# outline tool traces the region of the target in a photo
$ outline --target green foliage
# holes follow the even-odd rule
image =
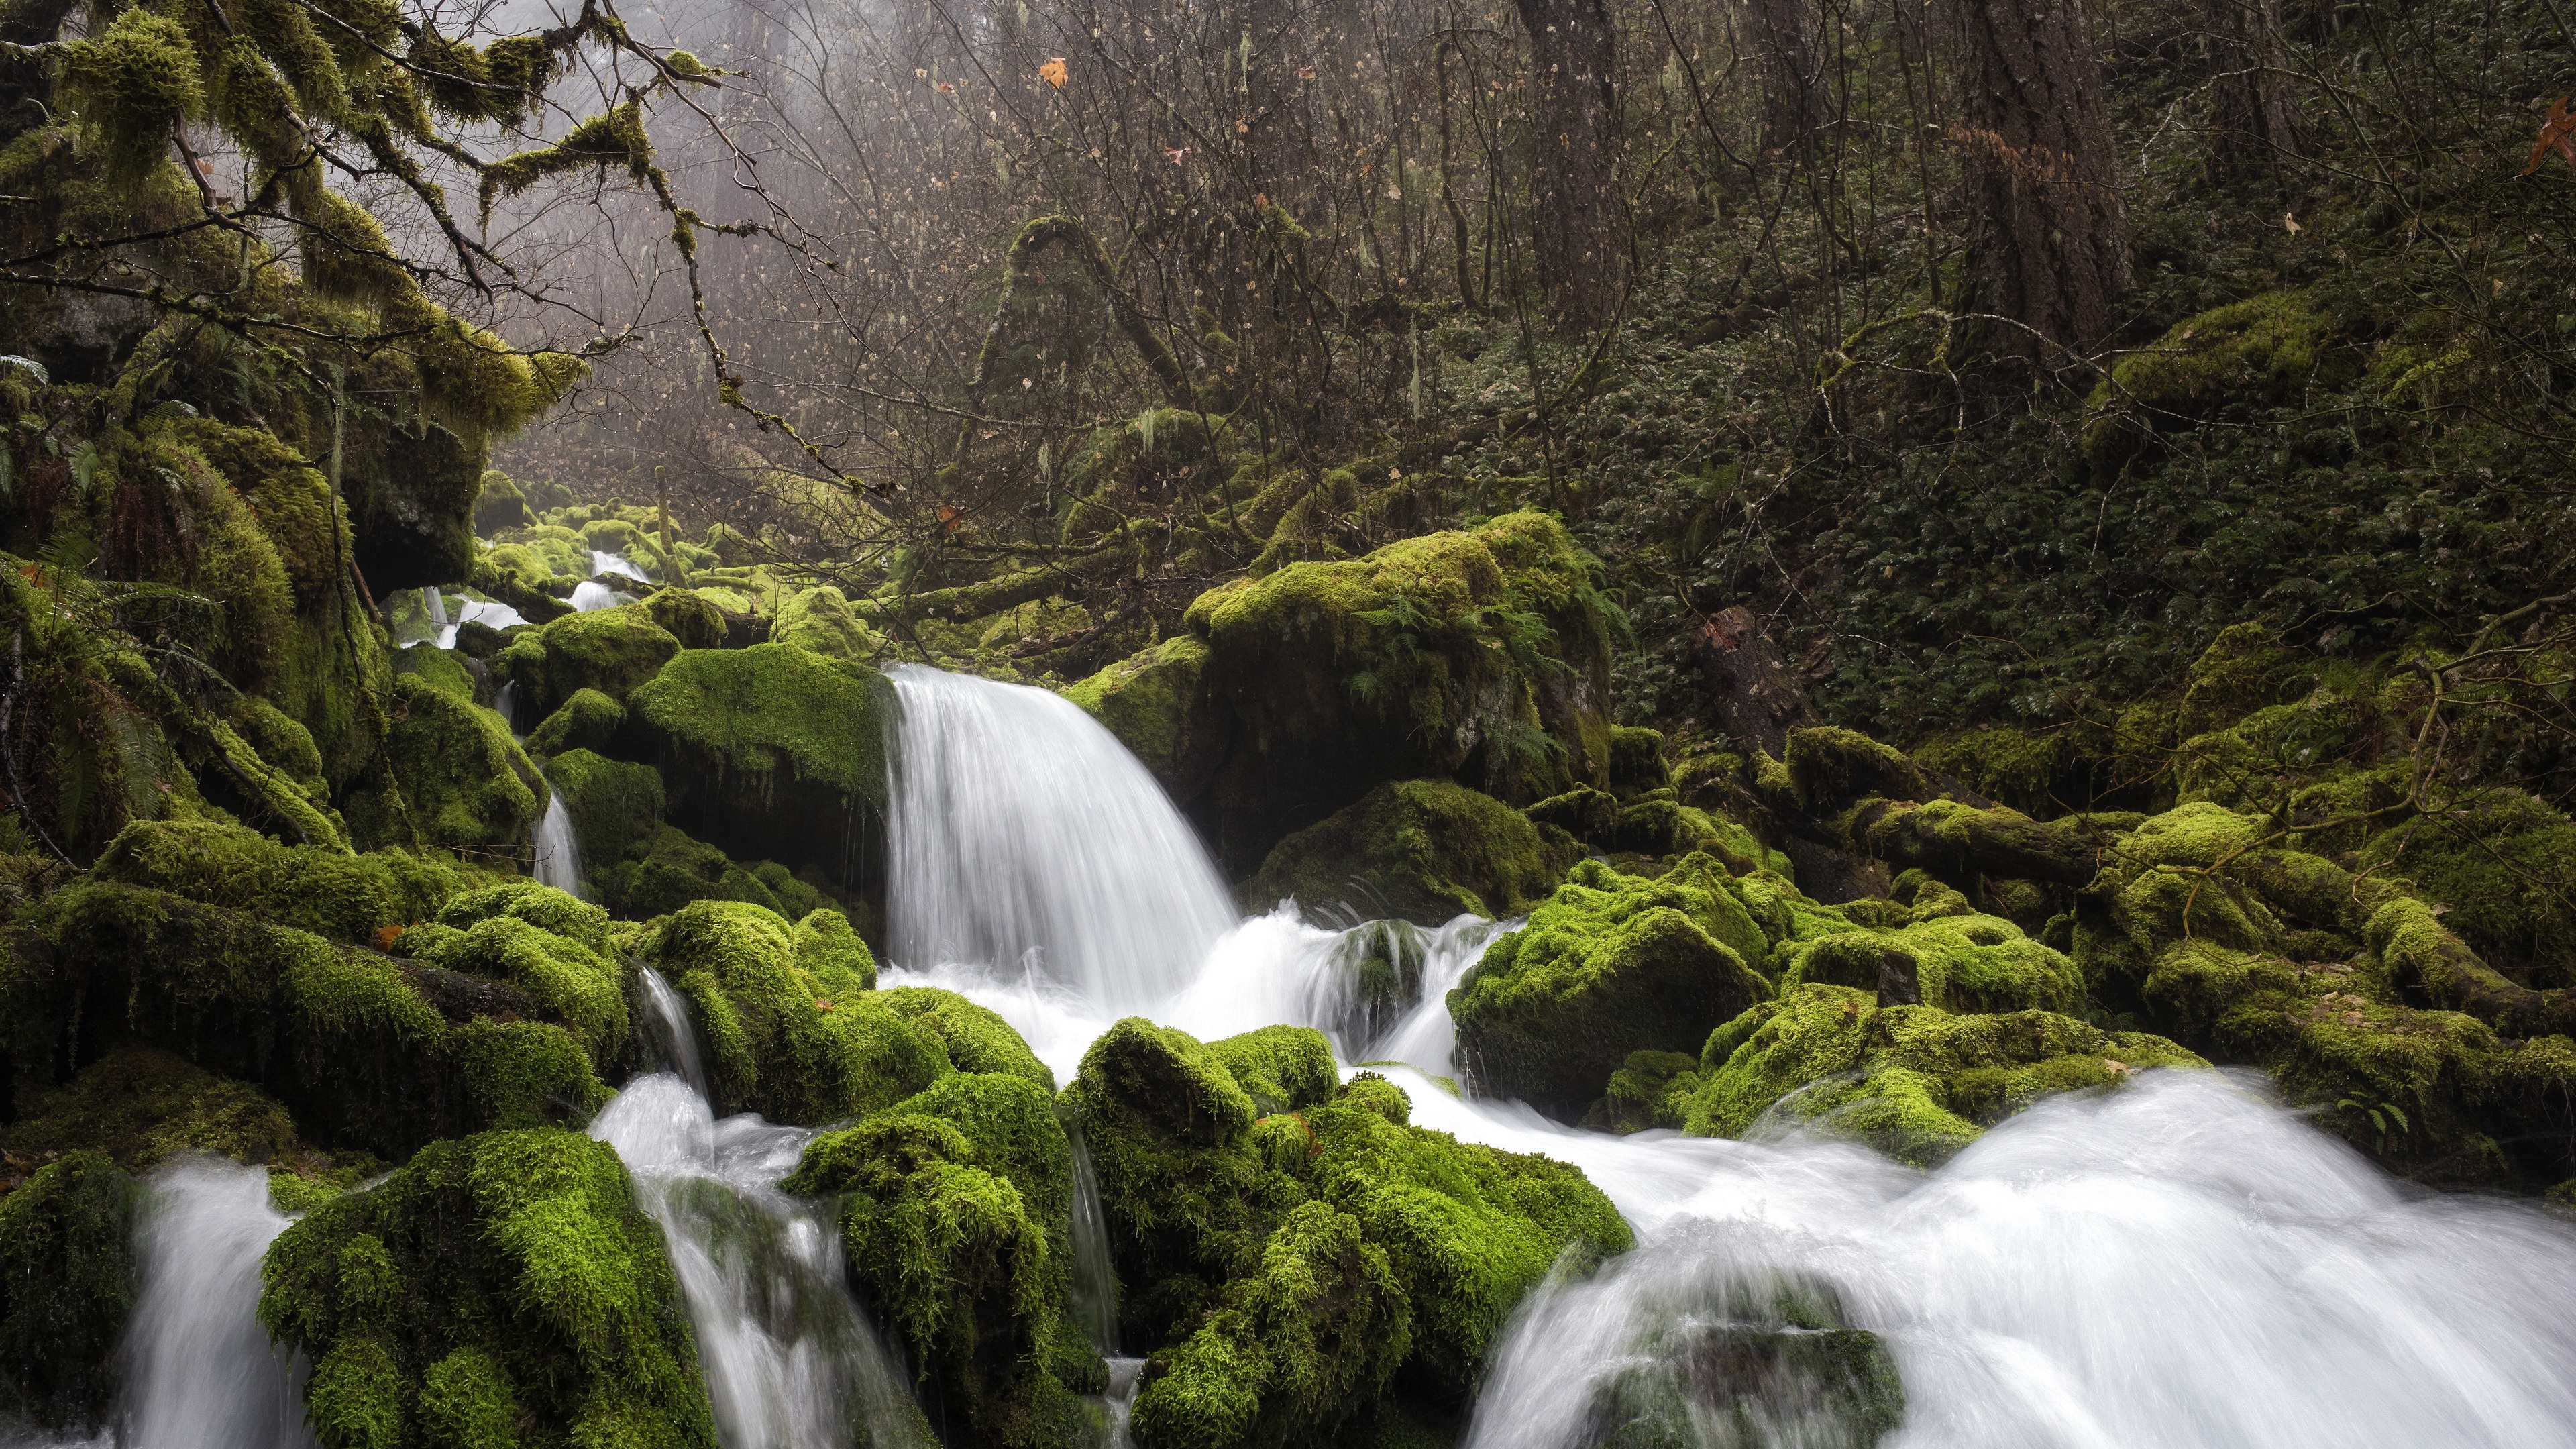
[[[316,1362],[307,1397],[316,1434],[327,1447],[448,1441],[430,1434],[488,1430],[513,1408],[511,1434],[538,1442],[626,1444],[658,1449],[716,1443],[693,1343],[658,1228],[636,1206],[613,1148],[567,1132],[525,1129],[435,1142],[372,1190],[341,1197],[290,1226],[268,1252],[259,1312],[269,1331]]]
[[[1057,1085],[1049,1068],[1035,1056],[1015,1030],[996,1013],[953,992],[923,987],[898,987],[878,992],[879,998],[916,1029],[938,1038],[949,1060],[960,1073],[1011,1075],[1028,1081],[1053,1097]]]

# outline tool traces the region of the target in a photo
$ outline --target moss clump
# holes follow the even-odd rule
[[[515,914],[495,914],[460,928],[451,920],[442,928],[421,928],[405,934],[396,947],[444,969],[516,985],[538,1009],[567,1026],[601,1066],[610,1062],[627,1037],[629,1022],[621,967],[599,950]]]
[[[531,755],[551,757],[575,750],[602,752],[610,749],[625,721],[626,710],[618,701],[594,689],[585,687],[576,691],[529,734],[524,746]]]
[[[779,603],[771,620],[770,642],[789,645],[834,658],[863,663],[877,658],[887,646],[884,636],[864,622],[838,588],[826,585],[793,593]]]
[[[318,1176],[329,1172],[330,1160],[303,1141],[285,1108],[249,1083],[219,1077],[175,1055],[145,1047],[126,1047],[87,1066],[71,1083],[47,1095],[0,1132],[0,1150],[16,1157],[37,1159],[84,1150],[102,1152],[126,1170],[143,1174],[172,1157],[191,1152],[211,1152],[245,1163]]]
[[[373,942],[382,930],[427,918],[465,881],[457,869],[395,850],[359,855],[314,846],[290,845],[241,827],[206,820],[136,821],[114,839],[93,867],[92,878],[161,890],[211,904],[251,912],[268,921],[348,942]]]
[[[399,814],[382,801],[364,810],[352,805],[352,823],[361,839],[391,840],[450,849],[512,851],[524,843],[544,804],[543,781],[498,716],[436,688],[415,675],[396,679],[394,720],[386,740],[386,754],[406,808]]]
[[[1036,1057],[1016,1031],[997,1014],[956,993],[933,988],[899,987],[878,992],[879,998],[914,1027],[939,1039],[951,1064],[960,1072],[1012,1075],[1027,1080],[1052,1097],[1057,1088],[1052,1071]]]
[[[1382,783],[1353,805],[1279,842],[1241,894],[1258,909],[1292,896],[1313,908],[1348,902],[1368,916],[1396,916],[1435,926],[1463,913],[1495,917],[1517,914],[1546,896],[1572,862],[1572,852],[1544,835],[1528,818],[1491,797],[1445,781],[1423,780]]]
[[[1595,861],[1584,861],[1521,930],[1495,943],[1448,997],[1467,1075],[1484,1095],[1518,1097],[1569,1122],[1580,1117],[1613,1071],[1634,1050],[1686,1050],[1704,1040],[1708,1030],[1769,995],[1769,987],[1746,963],[1743,946],[1760,949],[1764,938],[1732,894],[1711,879],[1722,875],[1706,857],[1694,857],[1658,880],[1624,876]]]
[[[1467,781],[1512,804],[1556,794],[1574,782],[1607,783],[1609,645],[1620,616],[1592,585],[1595,566],[1553,519],[1523,512],[1498,518],[1470,532],[1437,533],[1393,543],[1359,560],[1288,565],[1262,578],[1238,580],[1201,596],[1184,615],[1189,632],[1208,646],[1204,666],[1164,645],[1146,666],[1086,683],[1097,710],[1146,722],[1172,712],[1160,697],[1167,691],[1182,710],[1203,690],[1213,723],[1180,736],[1211,740],[1221,755],[1202,790],[1183,793],[1182,804],[1211,819],[1222,855],[1240,868],[1252,866],[1283,834],[1324,817],[1387,779],[1441,778]],[[1143,692],[1130,710],[1111,706],[1112,684]]]
[[[624,701],[637,686],[654,677],[680,650],[679,641],[638,604],[565,615],[532,634],[519,636],[492,661],[499,676],[518,684],[518,706],[539,716],[552,713],[581,689],[592,689],[616,701]]]
[[[1098,720],[1125,744],[1177,800],[1190,801],[1205,790],[1225,751],[1229,735],[1225,718],[1213,708],[1207,691],[1211,654],[1207,641],[1190,633],[1164,640],[1065,689],[1064,695]]]
[[[2113,473],[2161,427],[2186,424],[2224,402],[2251,396],[2285,398],[2313,381],[2332,388],[2349,382],[2362,371],[2359,351],[2338,345],[2337,326],[2304,291],[2274,292],[2202,313],[2171,328],[2153,347],[2124,357],[2089,398],[2082,445],[2088,462],[2105,477]]]
[[[2068,1017],[2036,1010],[1997,1015],[1955,1015],[1922,1005],[1881,1007],[1867,994],[1841,987],[1810,984],[1790,988],[1711,1032],[1701,1057],[1701,1083],[1688,1109],[1684,1130],[1703,1135],[1742,1137],[1775,1108],[1787,1122],[1854,1136],[1903,1161],[1936,1164],[1982,1134],[1983,1128],[2049,1094],[2115,1086],[2147,1067],[2204,1065],[2200,1058],[2169,1041],[2142,1033],[2108,1033]]]
[[[1061,1443],[1076,1411],[1072,1396],[1050,1371],[1060,1346],[1079,1351],[1078,1334],[1063,1319],[1071,1264],[1072,1158],[1046,1089],[1020,1076],[961,1071],[845,1130],[810,1143],[788,1191],[842,1193],[841,1231],[851,1267],[873,1303],[902,1337],[952,1433],[981,1444],[1026,1445]]]
[[[686,650],[722,648],[726,642],[727,628],[723,614],[714,603],[687,589],[667,587],[652,593],[644,602],[645,611]]]
[[[1925,1004],[1956,1013],[1987,1013],[2037,1009],[2071,1014],[2080,1008],[2084,983],[2072,960],[2047,945],[2028,939],[2017,925],[1999,917],[1968,912],[1959,913],[1931,916],[1886,929],[1852,931],[1784,943],[1776,958],[1783,990],[1809,981],[1835,984],[1879,994],[1884,1004]],[[1927,906],[1938,910],[1949,900]]]
[[[601,864],[623,860],[643,847],[658,827],[665,799],[659,774],[649,766],[610,760],[587,748],[569,748],[551,755],[546,772],[576,831],[587,865],[596,870]]]
[[[435,1142],[381,1185],[336,1200],[289,1227],[267,1253],[259,1312],[272,1335],[310,1355],[316,1365],[307,1391],[309,1421],[327,1448],[419,1442],[460,1425],[509,1423],[521,1441],[712,1449],[716,1439],[695,1350],[658,1228],[633,1205],[627,1176],[612,1147],[566,1132],[524,1129]]]
[[[691,833],[744,854],[767,854],[783,842],[813,842],[800,859],[838,866],[842,843],[862,802],[881,812],[887,797],[885,740],[895,701],[891,684],[873,669],[773,642],[740,650],[692,650],[681,654],[628,700],[631,724],[660,762],[675,819]]]
[[[553,1023],[476,1018],[459,1026],[451,1035],[450,1052],[472,1101],[477,1121],[497,1128],[580,1127],[588,1123],[613,1095],[594,1069],[595,1047],[586,1047],[584,1039]]]
[[[132,1243],[142,1193],[140,1185],[103,1153],[77,1150],[43,1167],[0,1199],[0,1390],[14,1407],[41,1424],[60,1426],[93,1422],[103,1415],[115,1390],[116,1349],[140,1286]]]
[[[817,1124],[861,1116],[913,1095],[953,1070],[940,1036],[916,1024],[868,987],[870,976],[858,968],[866,949],[854,939],[825,941],[822,929],[805,935],[806,950],[799,951],[799,931],[771,910],[744,902],[697,901],[672,914],[645,945],[647,958],[691,1001],[707,1041],[711,1075],[720,1111],[756,1110],[778,1122]]]
[[[1330,1099],[1338,1086],[1338,1073],[1328,1040],[1317,1030],[1280,1025],[1262,1028],[1206,1044],[1209,1054],[1226,1068],[1239,1087],[1251,1098],[1258,1113],[1265,1115],[1296,1110]]]
[[[394,668],[397,674],[412,676],[460,701],[470,704],[477,702],[478,694],[476,679],[461,655],[424,642],[397,651],[394,658]]]

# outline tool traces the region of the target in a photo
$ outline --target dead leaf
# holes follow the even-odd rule
[[[1039,76],[1055,87],[1062,88],[1069,83],[1069,68],[1064,57],[1052,57],[1039,67]]]
[[[2293,236],[2299,234],[2303,229],[2292,213],[2285,211],[2282,221],[2286,231]]]
[[[2572,168],[2576,170],[2576,113],[2568,110],[2568,97],[2562,95],[2552,103],[2533,147],[2523,175],[2530,175],[2537,171],[2546,155],[2554,149]]]

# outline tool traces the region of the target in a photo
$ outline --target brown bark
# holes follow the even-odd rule
[[[1622,293],[1629,259],[1629,225],[1616,180],[1621,146],[1613,88],[1614,34],[1605,0],[1518,0],[1518,12],[1531,40],[1534,69],[1533,102],[1532,215],[1536,264],[1553,322],[1562,329],[1596,326],[1611,316]]]
[[[1961,155],[1970,214],[1971,309],[2007,316],[2056,344],[2086,351],[2107,340],[2114,328],[2113,303],[2130,283],[2129,236],[2097,52],[2081,0],[1951,0],[1957,39],[1962,118],[1952,137]],[[2031,352],[2039,345],[2025,334],[2005,350]]]
[[[1785,755],[1788,730],[1817,723],[1815,712],[1777,647],[1768,639],[1756,614],[1741,604],[1725,610],[1704,622],[1693,641],[1693,653],[1710,694],[1713,722],[1722,732],[1776,757]]]
[[[1814,17],[1807,0],[1751,0],[1749,20],[1764,72],[1764,153],[1775,156],[1804,156],[1811,134],[1826,119],[1827,109],[1815,39]]]
[[[2279,0],[2202,0],[2211,74],[2214,136],[2213,163],[2222,172],[2258,172],[2270,169],[2301,151],[2301,133],[2291,88]]]

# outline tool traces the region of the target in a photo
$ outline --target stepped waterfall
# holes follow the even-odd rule
[[[891,947],[880,984],[947,987],[1003,1016],[1064,1084],[1117,1018],[1138,1014],[1209,1040],[1276,1023],[1321,1030],[1348,1077],[1366,1066],[1406,1088],[1415,1126],[1576,1165],[1634,1228],[1637,1247],[1588,1273],[1559,1273],[1531,1293],[1495,1340],[1466,1427],[1474,1449],[1586,1449],[1617,1441],[1602,1407],[1647,1395],[1678,1403],[1691,1445],[2066,1446],[2563,1446],[2576,1427],[2576,1228],[2531,1206],[2411,1188],[2284,1108],[2257,1076],[2216,1070],[2150,1072],[2111,1096],[2053,1098],[2014,1116],[1931,1172],[1788,1126],[1739,1140],[1570,1129],[1520,1104],[1460,1097],[1446,992],[1515,921],[1318,925],[1289,901],[1246,915],[1154,779],[1090,717],[1048,692],[911,667],[899,669],[888,875]],[[684,994],[642,970],[634,1026],[647,1061],[588,1128],[616,1150],[670,1251],[725,1449],[935,1445],[907,1365],[851,1287],[832,1206],[780,1190],[817,1130],[713,1112],[705,1047]],[[272,1347],[255,1319],[261,1252],[289,1220],[271,1205],[263,1170],[188,1158],[158,1172],[136,1233],[142,1279],[114,1421],[96,1442],[137,1449],[304,1446],[299,1363]],[[1747,1340],[1823,1333],[1780,1316],[1789,1302],[1819,1301],[1883,1342],[1903,1383],[1903,1423],[1882,1439],[1856,1439],[1794,1353],[1754,1396],[1709,1394],[1699,1379]],[[1075,1132],[1071,1321],[1109,1362],[1109,1388],[1092,1399],[1103,1443],[1122,1444],[1145,1363],[1120,1354],[1116,1278],[1091,1158]],[[569,890],[577,857],[559,804],[540,831],[540,872]],[[1388,963],[1400,998],[1361,992],[1361,962]]]

